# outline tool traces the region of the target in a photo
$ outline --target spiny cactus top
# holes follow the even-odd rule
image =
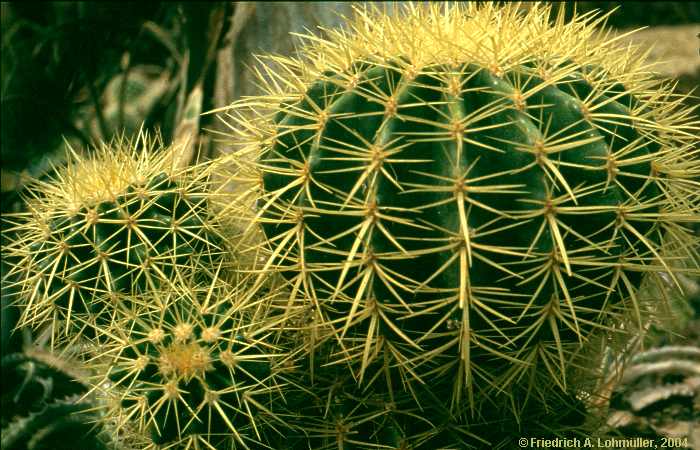
[[[205,259],[211,264],[220,253],[221,238],[212,206],[217,194],[210,187],[208,166],[204,164],[189,168],[178,167],[176,149],[158,149],[158,141],[142,134],[132,141],[119,140],[96,149],[86,157],[73,152],[69,166],[57,170],[49,181],[36,181],[29,190],[28,211],[7,219],[16,224],[17,239],[10,247],[7,254],[21,285],[19,300],[24,311],[20,326],[35,325],[51,320],[56,328],[63,321],[66,333],[73,322],[78,329],[111,322],[110,303],[113,294],[151,289],[171,277],[175,266],[192,266],[192,260]],[[208,265],[202,264],[198,271],[206,273]]]
[[[93,382],[99,398],[108,407],[103,414],[105,420],[143,444],[142,448],[260,448],[269,439],[270,423],[280,419],[274,415],[274,402],[278,401],[284,379],[281,374],[290,355],[277,347],[279,321],[288,315],[276,315],[269,309],[275,290],[266,293],[251,289],[243,276],[235,284],[227,283],[215,276],[209,283],[199,282],[190,274],[158,289],[132,297],[130,301],[121,301],[119,305],[134,304],[130,311],[123,311],[113,325],[102,329],[95,342],[91,364],[94,374]]]
[[[614,328],[613,321],[629,315],[637,319],[642,308],[636,292],[644,273],[676,272],[679,260],[697,258],[684,222],[698,221],[699,174],[698,123],[667,84],[656,81],[640,51],[616,45],[616,38],[598,28],[606,19],[588,13],[565,23],[563,10],[550,22],[550,6],[534,5],[525,13],[516,5],[411,5],[391,14],[362,8],[344,30],[327,30],[327,38],[309,36],[296,58],[271,57],[259,76],[269,91],[264,95],[235,103],[227,112],[240,147],[234,155],[240,169],[238,180],[258,180],[260,193],[247,208],[266,233],[270,267],[286,271],[293,283],[319,310],[323,320],[342,344],[339,359],[357,363],[360,375],[384,351],[411,377],[457,376],[456,395],[477,385],[500,390],[523,379],[548,390],[553,382],[565,388],[566,375],[581,346],[599,331]]]

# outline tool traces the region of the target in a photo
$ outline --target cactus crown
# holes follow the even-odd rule
[[[271,96],[255,97],[255,103],[259,108],[265,99],[276,107],[283,98],[301,99],[309,86],[323,74],[356,72],[358,61],[370,61],[384,64],[394,62],[399,58],[408,62],[405,69],[409,76],[424,67],[437,64],[458,65],[469,62],[484,68],[499,76],[511,69],[530,63],[536,63],[543,76],[554,83],[575,70],[568,62],[598,66],[606,77],[624,83],[628,91],[633,92],[649,86],[651,66],[646,62],[646,55],[633,46],[618,46],[619,36],[612,36],[603,26],[611,12],[598,16],[595,11],[576,16],[568,23],[564,18],[565,7],[560,8],[554,22],[550,21],[552,5],[533,3],[525,14],[518,4],[498,5],[494,3],[477,4],[469,2],[459,4],[406,5],[402,10],[390,15],[374,6],[356,9],[356,14],[344,29],[321,29],[327,37],[321,38],[313,34],[297,35],[304,42],[295,57],[269,56],[263,57],[269,64],[258,71],[261,86]],[[349,86],[358,81],[350,76],[346,79]]]
[[[282,315],[276,319],[269,309],[272,294],[253,291],[247,277],[238,275],[229,283],[216,276],[207,283],[199,282],[191,273],[182,275],[160,289],[136,296],[131,301],[121,300],[120,305],[134,305],[129,310],[121,308],[113,325],[104,328],[95,340],[96,355],[92,364],[96,371],[93,383],[107,402],[105,420],[114,422],[116,426],[150,441],[149,449],[158,445],[186,447],[199,442],[211,448],[253,446],[266,437],[267,424],[280,419],[268,411],[284,381],[281,368],[288,357],[274,342]]]
[[[184,171],[177,166],[176,151],[157,151],[163,147],[159,137],[150,137],[147,132],[142,132],[133,140],[128,140],[121,136],[111,143],[103,143],[94,149],[88,157],[80,155],[67,144],[69,159],[65,168],[57,172],[54,179],[47,181],[36,180],[32,192],[40,194],[36,201],[48,205],[56,210],[77,213],[81,208],[94,206],[102,202],[113,201],[130,186],[145,186],[150,178],[161,173],[173,176]]]

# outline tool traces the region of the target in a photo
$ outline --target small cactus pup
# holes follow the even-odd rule
[[[155,288],[172,275],[174,269],[194,259],[202,262],[198,271],[204,274],[223,252],[220,248],[222,238],[214,210],[218,195],[209,179],[212,166],[209,162],[186,168],[178,164],[177,147],[163,148],[159,141],[143,132],[134,140],[119,139],[81,155],[70,148],[70,164],[57,170],[49,181],[35,181],[29,189],[26,212],[8,216],[18,237],[7,250],[20,286],[19,303],[23,310],[20,326],[35,326],[51,320],[55,337],[67,334],[70,329],[89,329],[110,323],[112,310],[110,303],[116,294]]]
[[[118,314],[121,320],[102,330],[103,334],[90,351],[96,395],[106,407],[102,415],[107,423],[147,449],[193,448],[270,448],[265,444],[284,429],[285,419],[274,414],[275,405],[284,403],[280,393],[284,387],[286,364],[290,357],[278,344],[279,323],[289,317],[287,312],[278,315],[270,305],[276,289],[251,290],[244,277],[229,284],[216,276],[207,283],[190,278],[178,276],[173,282],[153,291],[131,296],[130,301],[122,301],[119,305],[132,305],[131,309]]]
[[[299,294],[313,304],[339,345],[338,360],[350,364],[361,382],[376,375],[367,369],[386,353],[407,378],[427,383],[443,376],[455,381],[451,400],[473,397],[476,390],[506,391],[519,382],[539,391],[570,390],[573,371],[591,366],[585,344],[614,329],[624,320],[643,323],[645,307],[637,289],[643,282],[660,283],[659,273],[674,279],[678,270],[699,270],[692,245],[698,241],[684,224],[700,220],[697,199],[700,169],[698,121],[667,82],[656,80],[638,49],[619,46],[603,27],[605,16],[583,14],[566,22],[563,7],[550,21],[551,5],[535,4],[524,13],[516,4],[411,4],[387,14],[371,6],[359,9],[343,30],[328,30],[325,38],[310,35],[294,58],[272,57],[259,74],[268,93],[234,103],[225,113],[239,145],[230,158],[238,168],[233,179],[254,181],[260,189],[254,204],[241,205],[263,229],[269,254],[267,268],[284,272]]]

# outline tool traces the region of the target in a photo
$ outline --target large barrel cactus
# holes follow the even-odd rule
[[[209,165],[203,164],[189,168],[178,167],[177,148],[159,148],[159,141],[143,133],[133,140],[121,139],[95,149],[92,154],[85,156],[72,152],[72,161],[47,181],[34,181],[29,190],[28,211],[6,218],[16,226],[8,232],[17,232],[17,238],[8,248],[7,255],[20,288],[19,302],[24,311],[20,326],[37,326],[48,321],[53,324],[55,337],[68,334],[69,329],[85,330],[93,337],[92,327],[108,325],[112,321],[113,301],[116,294],[138,292],[156,288],[173,277],[175,268],[196,266],[200,273],[211,271],[222,253],[220,229],[212,206],[217,197],[209,181]],[[194,260],[200,260],[203,264],[193,265]]]
[[[253,180],[259,189],[240,211],[248,211],[264,231],[269,256],[266,267],[286,273],[296,293],[315,307],[319,332],[338,341],[336,361],[350,364],[360,381],[382,375],[368,370],[376,360],[401,369],[404,379],[428,383],[449,378],[455,401],[487,388],[502,391],[522,382],[545,394],[554,384],[567,391],[571,371],[581,367],[593,340],[628,320],[625,330],[643,322],[648,309],[637,289],[645,282],[658,282],[660,273],[673,281],[678,270],[699,270],[688,223],[700,221],[698,205],[699,180],[698,122],[667,83],[656,81],[637,49],[617,46],[615,38],[597,28],[606,19],[589,13],[565,23],[563,10],[550,21],[550,7],[534,4],[525,13],[518,6],[489,4],[413,5],[392,14],[361,8],[345,30],[327,30],[324,38],[308,36],[297,58],[272,57],[259,75],[269,93],[235,103],[227,112],[241,147],[233,154],[238,168],[236,181]]]

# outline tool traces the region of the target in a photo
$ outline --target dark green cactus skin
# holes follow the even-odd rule
[[[209,258],[213,268],[217,252],[218,236],[205,224],[207,217],[206,191],[187,191],[162,172],[142,186],[131,185],[112,202],[103,202],[90,209],[83,206],[75,216],[54,218],[49,222],[50,232],[46,241],[33,243],[30,247],[42,278],[39,288],[44,290],[64,316],[71,315],[88,320],[95,318],[97,325],[107,324],[112,320],[108,294],[138,292],[158,287],[161,282],[172,277],[174,268],[187,265],[194,256]],[[65,246],[67,250],[57,255],[56,249]]]
[[[63,450],[84,449],[105,450],[109,448],[97,435],[94,426],[95,417],[91,414],[86,412],[92,405],[87,402],[80,402],[76,399],[69,399],[54,402],[46,406],[39,412],[31,414],[27,417],[18,418],[7,426],[3,431],[2,436],[3,449],[10,450]]]
[[[307,403],[299,412],[302,429],[310,430],[306,439],[302,439],[295,448],[309,448],[334,450],[340,448],[351,450],[357,450],[369,448],[401,448],[410,441],[405,433],[415,433],[418,428],[424,430],[429,426],[429,422],[421,422],[410,416],[409,411],[399,411],[389,409],[392,405],[388,393],[367,393],[358,388],[356,382],[350,378],[339,378],[332,382],[320,379],[314,387],[318,396],[315,401]]]
[[[465,403],[459,411],[450,411],[449,401],[452,389],[451,380],[437,379],[425,386],[417,385],[406,391],[400,377],[394,376],[388,384],[379,377],[361,387],[342,365],[323,365],[321,361],[330,361],[330,355],[317,355],[313,378],[310,371],[301,364],[294,378],[296,384],[308,388],[306,392],[297,391],[294,396],[286,396],[286,406],[291,427],[282,441],[271,441],[273,448],[289,450],[361,450],[373,448],[386,448],[398,450],[467,449],[509,449],[517,446],[517,439],[524,436],[536,436],[541,438],[572,437],[584,432],[584,420],[588,417],[583,403],[570,394],[561,394],[551,390],[546,401],[532,397],[523,389],[512,389],[510,399],[518,408],[517,418],[512,412],[494,406],[499,402],[494,398],[483,399],[484,405],[475,413]],[[330,349],[325,344],[320,351]]]
[[[472,362],[481,352],[484,365],[494,356],[482,348],[489,345],[517,356],[526,345],[554,339],[550,325],[537,323],[553,297],[569,315],[568,304],[575,304],[576,319],[558,326],[561,341],[577,341],[604,308],[628,296],[627,286],[637,286],[641,268],[652,260],[648,245],[655,245],[661,237],[657,223],[624,210],[632,204],[634,213],[659,212],[657,179],[647,156],[659,150],[649,131],[640,132],[630,116],[638,101],[619,84],[593,87],[585,78],[591,68],[579,67],[557,83],[543,81],[533,67],[519,66],[499,76],[476,65],[424,67],[410,80],[406,66],[401,60],[393,66],[359,63],[346,74],[327,73],[310,87],[301,101],[282,105],[276,117],[277,138],[260,159],[264,168],[264,188],[268,195],[280,195],[266,207],[263,229],[274,247],[296,225],[294,214],[303,214],[303,244],[278,258],[291,277],[303,270],[313,281],[313,292],[331,321],[347,319],[366,270],[377,261],[393,283],[374,274],[362,298],[372,298],[385,307],[379,333],[401,343],[402,339],[386,321],[394,322],[409,339],[442,344],[449,319],[463,320],[453,301],[460,288],[460,277],[459,240],[463,241],[459,209],[465,208],[473,253],[467,272],[473,295],[502,315],[517,318],[529,302],[531,309],[514,325],[489,312],[471,314],[468,327],[480,335],[481,346],[472,345]],[[556,219],[574,276],[568,275],[547,217]],[[537,153],[538,144],[549,139],[572,145],[570,149],[547,155]],[[612,121],[590,119],[583,103],[592,91],[596,113],[615,115]],[[339,289],[342,295],[331,299],[357,238],[362,241]],[[313,182],[289,188],[303,165]],[[397,149],[396,153],[372,160],[372,146]],[[554,165],[577,198],[573,200],[548,165]],[[429,315],[411,315],[403,304],[431,310]],[[451,123],[473,116],[466,129],[452,130]],[[455,73],[460,85],[458,96],[449,88],[450,75]],[[354,326],[354,334],[367,333],[368,319]],[[374,220],[363,237],[358,238],[364,222],[374,214]],[[463,145],[458,161],[457,140],[450,133],[462,135]],[[529,92],[529,97],[519,106],[516,92]],[[628,161],[618,169],[609,161]],[[350,73],[355,74],[356,84],[349,87]],[[321,121],[319,110],[331,117]],[[371,163],[382,169],[371,172]],[[387,97],[395,101],[389,109]],[[444,317],[440,328],[432,329]]]
[[[286,405],[277,405],[278,410],[286,409],[289,426],[284,439],[270,442],[273,448],[296,450],[308,449],[329,450],[343,449],[354,450],[373,448],[402,448],[410,442],[418,442],[418,436],[433,434],[433,424],[427,419],[417,419],[426,413],[419,411],[410,393],[387,389],[387,385],[381,382],[374,383],[370,386],[359,386],[345,367],[337,365],[323,366],[322,361],[329,361],[329,355],[323,354],[332,348],[325,344],[315,355],[313,372],[302,362],[290,377],[296,386],[302,386],[304,390],[289,391],[291,395],[285,396]],[[401,385],[400,379],[393,379],[397,386]]]

